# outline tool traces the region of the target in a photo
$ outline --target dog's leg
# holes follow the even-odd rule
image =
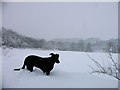
[[[47,77],[50,73],[50,71],[47,71],[46,73]]]
[[[44,74],[46,71],[43,71]]]
[[[33,67],[30,67],[30,71],[32,72],[33,71]]]
[[[25,69],[27,59],[26,61],[26,58],[22,67],[22,69]]]
[[[33,66],[29,65],[28,64],[27,69],[32,72],[33,70]]]
[[[25,63],[22,68],[23,70],[25,67]]]

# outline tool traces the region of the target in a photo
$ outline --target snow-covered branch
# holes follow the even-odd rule
[[[118,68],[118,63],[116,62],[115,61],[113,58],[112,54],[110,53],[105,54],[108,56],[111,61],[112,62],[106,62],[109,64],[104,66],[103,64],[102,64],[98,62],[96,61],[98,60],[96,60],[89,55],[87,54],[89,58],[93,61],[98,68],[97,70],[97,68],[93,68],[93,67],[89,65],[90,67],[93,71],[92,70],[91,74],[96,73],[101,73],[109,75],[119,80],[120,80],[119,74],[120,70],[119,66]]]

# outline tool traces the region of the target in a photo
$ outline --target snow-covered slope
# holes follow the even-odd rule
[[[2,87],[2,50],[0,46],[0,90]]]
[[[4,49],[2,55],[3,53],[3,75],[2,80],[3,78],[2,87],[5,88],[117,88],[118,86],[118,80],[112,77],[106,75],[96,74],[90,74],[91,70],[92,69],[88,66],[90,65],[94,67],[94,64],[87,55],[88,54],[95,58],[97,60],[101,63],[103,62],[101,59],[102,56],[103,60],[108,60],[109,58],[103,53],[87,53],[81,52],[63,51],[45,51],[39,50],[21,49]],[[55,68],[52,71],[50,75],[51,76],[46,76],[46,75],[42,73],[42,71],[35,67],[33,72],[30,72],[26,70],[17,71],[13,71],[14,68],[18,68],[22,66],[24,59],[27,55],[33,54],[38,55],[44,57],[48,57],[51,52],[60,54],[60,59],[61,63],[59,64],[55,64]],[[118,59],[117,58],[117,54],[114,54],[114,58]]]

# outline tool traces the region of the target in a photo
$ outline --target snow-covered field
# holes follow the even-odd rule
[[[4,49],[2,55],[2,78],[2,88],[117,88],[118,86],[118,80],[114,78],[107,75],[97,74],[90,74],[91,70],[92,71],[90,67],[88,66],[90,65],[95,68],[95,64],[93,62],[87,55],[88,54],[92,57],[99,61],[101,63],[102,63],[110,59],[104,54],[106,53],[97,53],[99,52],[93,53],[78,52],[68,51],[58,51],[56,50],[52,51],[48,51],[29,49]],[[33,54],[38,55],[42,57],[48,57],[51,52],[55,53],[59,53],[61,63],[59,64],[55,64],[55,68],[52,71],[50,75],[51,76],[46,76],[46,75],[42,73],[42,71],[36,68],[35,67],[33,72],[26,71],[28,70],[14,71],[13,69],[21,67],[23,63],[24,59],[27,55]],[[113,57],[117,60],[118,55],[114,53]]]
[[[2,87],[2,48],[0,46],[0,90]]]

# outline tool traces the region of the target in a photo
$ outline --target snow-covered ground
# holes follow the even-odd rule
[[[87,55],[88,54],[92,57],[99,61],[99,62],[104,64],[106,60],[109,60],[105,53],[97,53],[99,52],[93,53],[78,52],[68,51],[56,51],[58,50],[50,51],[45,51],[37,49],[36,50],[26,49],[4,49],[2,55],[2,71],[3,69],[2,76],[2,88],[117,88],[118,86],[118,80],[114,78],[107,75],[97,74],[90,74],[91,70],[92,71],[90,67],[88,66],[90,65],[95,68],[95,64],[93,62]],[[55,53],[59,53],[61,63],[59,64],[55,64],[55,67],[51,72],[50,76],[46,76],[46,75],[42,73],[42,71],[35,67],[33,72],[26,71],[28,70],[14,71],[13,69],[21,67],[26,56],[30,55],[31,54],[38,55],[42,57],[48,57],[51,52]],[[114,53],[113,58],[115,58],[117,61],[118,59],[118,55]]]
[[[2,48],[0,46],[0,90],[2,87]]]

